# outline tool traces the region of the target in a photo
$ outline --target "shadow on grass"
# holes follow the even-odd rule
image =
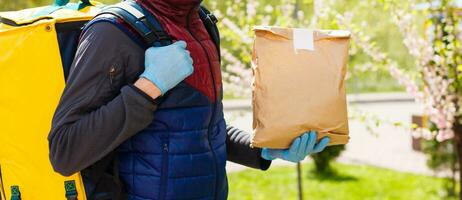
[[[313,179],[320,181],[328,181],[339,182],[354,181],[358,181],[358,178],[354,176],[340,173],[334,170],[328,170],[320,172],[319,172],[315,170],[310,170],[307,176],[308,178]]]

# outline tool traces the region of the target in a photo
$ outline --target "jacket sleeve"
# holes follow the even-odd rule
[[[232,126],[227,126],[227,138],[226,142],[227,148],[227,159],[232,162],[233,162],[249,167],[263,170],[267,170],[271,165],[271,161],[266,160],[261,157],[261,148],[253,148],[250,146],[251,142],[251,135],[248,133]]]
[[[110,23],[96,23],[89,28],[81,38],[68,80],[53,118],[51,131],[48,136],[49,146],[49,157],[54,170],[63,175],[67,176],[84,169],[107,155],[124,141],[149,125],[152,120],[156,105],[155,101],[146,94],[129,83],[121,83],[121,77],[127,76],[125,68],[130,64],[129,59],[133,59],[129,53],[136,47],[130,46],[132,42],[124,33]]]

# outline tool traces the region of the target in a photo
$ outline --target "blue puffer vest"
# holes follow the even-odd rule
[[[220,61],[215,45],[208,34],[198,14],[199,0],[150,0],[138,2],[153,12],[168,34],[177,40],[185,40],[194,62],[194,73],[164,96],[155,114],[154,121],[145,129],[121,145],[118,151],[119,168],[120,176],[131,200],[163,199],[227,199],[227,181],[225,168],[226,160],[226,124],[223,118]]]

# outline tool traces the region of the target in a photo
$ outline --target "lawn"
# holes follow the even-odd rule
[[[320,176],[316,176],[311,171],[314,166],[311,163],[303,165],[303,181],[304,198],[309,200],[318,199],[326,200],[330,199],[335,200],[346,200],[371,199],[384,200],[388,199],[399,200],[399,199],[408,200],[419,199],[417,200],[448,199],[440,196],[443,192],[441,188],[445,181],[440,178],[398,172],[390,170],[367,166],[363,166],[347,165],[335,163],[333,167],[337,170],[337,175],[324,177]],[[297,191],[295,167],[274,167],[266,172],[254,170],[246,170],[241,172],[229,173],[229,180],[230,190],[229,195],[229,200],[262,200],[297,199]]]

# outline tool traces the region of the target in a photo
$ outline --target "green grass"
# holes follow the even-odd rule
[[[317,176],[312,172],[313,166],[311,163],[303,165],[303,181],[304,199],[341,200],[358,200],[371,199],[384,200],[388,199],[393,200],[414,200],[451,199],[441,197],[444,192],[442,188],[445,182],[445,179],[399,172],[368,166],[363,166],[347,165],[335,163],[333,167],[337,171],[336,175],[324,176]],[[229,174],[229,183],[230,187],[229,200],[264,200],[297,199],[297,193],[296,174],[295,167],[274,167],[265,172],[254,170],[247,170]]]

